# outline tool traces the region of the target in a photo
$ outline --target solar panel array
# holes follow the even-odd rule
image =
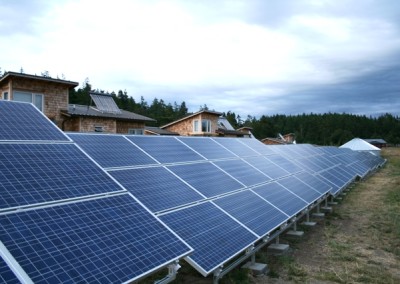
[[[44,283],[65,282],[128,282],[137,280],[183,257],[205,276],[215,271],[234,258],[291,222],[330,196],[335,196],[358,177],[363,178],[385,162],[382,158],[370,154],[332,147],[316,147],[309,145],[266,146],[257,140],[248,138],[175,137],[92,134],[79,133],[66,135],[59,130],[31,104],[0,102],[1,115],[7,118],[0,121],[0,280]]]
[[[0,101],[0,283],[116,283],[135,281],[188,255],[193,249],[117,182],[31,104]],[[130,155],[127,159],[133,159],[137,162],[136,156]]]
[[[98,110],[102,112],[111,113],[117,113],[117,114],[121,113],[121,110],[119,109],[112,96],[108,94],[96,93],[90,93],[90,95],[96,106]]]
[[[330,195],[337,195],[358,176],[362,177],[385,161],[374,157],[365,158],[363,154],[355,153],[335,148],[315,147],[310,145],[266,146],[254,139],[232,138],[145,136],[76,133],[68,135],[125,188],[136,197],[190,245],[195,251],[185,259],[205,276],[211,273],[245,250],[319,203]],[[375,159],[373,168],[366,162]]]

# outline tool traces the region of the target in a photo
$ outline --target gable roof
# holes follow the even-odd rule
[[[64,80],[60,79],[57,79],[49,77],[33,75],[23,73],[11,72],[7,72],[1,77],[0,78],[0,83],[5,82],[13,78],[21,78],[37,80],[45,82],[50,82],[65,85],[69,88],[73,88],[79,85],[77,82]]]
[[[387,144],[387,142],[385,140],[381,139],[362,139],[365,141],[369,143],[374,143],[383,144]]]
[[[119,113],[102,112],[99,110],[93,107],[81,105],[69,105],[67,110],[61,111],[62,114],[68,116],[76,116],[74,117],[80,116],[95,117],[110,118],[114,118],[118,120],[132,120],[146,122],[152,122],[157,121],[151,118],[131,112],[123,110]]]
[[[178,123],[182,121],[186,120],[203,113],[206,113],[218,116],[218,117],[222,115],[222,113],[214,111],[204,110],[197,112],[186,116],[180,119],[179,119],[167,124],[160,127],[162,129]]]
[[[348,148],[352,150],[359,151],[379,151],[381,150],[377,147],[367,142],[362,139],[358,138],[354,138],[341,146],[338,148]]]
[[[145,131],[151,133],[149,134],[158,135],[164,135],[179,136],[180,134],[176,132],[174,132],[159,128],[160,127],[152,127],[146,126],[145,129]]]

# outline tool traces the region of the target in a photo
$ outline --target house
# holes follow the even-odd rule
[[[158,127],[154,127],[146,126],[144,132],[145,135],[152,135],[175,136],[179,136],[179,133],[175,132],[167,131],[169,130],[162,129]]]
[[[91,99],[95,106],[89,105],[79,105],[69,104],[67,109],[61,110],[61,113],[64,118],[61,129],[64,131],[85,132],[104,132],[111,133],[132,134],[141,135],[145,134],[145,122],[153,122],[156,120],[135,113],[119,109],[114,100],[111,94],[100,93],[96,92],[90,92]]]
[[[365,141],[371,144],[376,147],[381,148],[387,147],[387,142],[385,140],[381,139],[362,139]]]
[[[11,100],[27,102],[31,102],[59,127],[61,128],[63,119],[60,110],[68,108],[68,100],[69,90],[78,86],[77,82],[70,81],[41,76],[12,72],[6,72],[0,79],[0,99],[7,100]]]
[[[92,102],[90,106],[76,105],[69,104],[69,90],[79,86],[77,82],[70,81],[52,78],[48,76],[40,76],[22,73],[12,72],[6,72],[0,79],[0,99],[28,102],[32,103],[60,128],[65,131],[90,132],[102,132],[132,134],[144,134],[145,123],[150,122],[154,122],[155,120],[141,115],[119,109],[115,103],[111,95],[94,92],[90,94]]]
[[[242,132],[234,129],[224,117],[221,117],[222,113],[214,111],[205,110],[201,110],[201,111],[191,114],[185,117],[160,127],[162,129],[177,133],[183,136],[212,136],[235,137],[250,137],[252,133],[249,133],[248,128],[244,128]]]
[[[277,138],[270,138],[268,137],[261,140],[261,142],[267,145],[274,145],[291,144],[295,144],[295,134],[293,133],[282,135],[280,134],[279,133]]]

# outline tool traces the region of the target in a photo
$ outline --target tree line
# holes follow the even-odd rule
[[[244,119],[233,112],[229,111],[223,114],[232,125],[236,129],[244,126],[252,128],[253,135],[258,139],[262,139],[268,137],[276,138],[279,133],[284,134],[291,133],[295,134],[297,143],[308,143],[320,145],[328,145],[339,146],[356,137],[363,138],[381,138],[392,144],[400,144],[400,118],[389,113],[376,117],[369,117],[362,115],[332,113],[318,114],[284,115],[280,114],[270,115],[263,115],[259,118],[249,115]],[[186,116],[189,115],[188,110],[184,101],[180,103],[166,103],[163,99],[154,98],[150,104],[142,97],[138,102],[124,91],[120,90],[117,93],[113,92],[111,94],[119,108],[149,117],[157,121],[150,126],[161,126]],[[91,102],[89,92],[93,91],[88,79],[86,79],[81,88],[70,90],[69,97],[70,104],[76,104],[89,105]],[[208,110],[207,105],[202,105],[198,110]],[[104,92],[100,90],[93,90],[99,92]]]

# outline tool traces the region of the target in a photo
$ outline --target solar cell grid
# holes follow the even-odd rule
[[[255,151],[261,154],[262,155],[270,155],[275,154],[275,153],[271,147],[269,147],[258,140],[256,139],[240,139],[239,141],[245,145],[246,145]]]
[[[216,165],[247,186],[251,186],[260,183],[266,182],[271,180],[269,177],[259,171],[242,160],[225,160],[212,162]]]
[[[207,197],[211,197],[230,192],[245,187],[234,179],[209,162],[206,163],[202,163],[172,166],[168,166],[168,170],[169,169],[192,186],[201,193]]]
[[[275,229],[288,220],[288,216],[257,195],[250,191],[244,191],[212,201],[219,206],[250,229],[261,237],[263,237]]]
[[[20,282],[16,276],[7,264],[3,259],[4,258],[0,257],[0,283],[15,284],[19,284]]]
[[[212,272],[217,268],[251,245],[257,240],[256,236],[211,203],[207,202],[194,206],[171,212],[160,217],[167,225],[185,240],[188,244],[194,248],[194,253],[187,257],[189,261],[194,263],[199,272],[205,276]]]
[[[170,163],[187,162],[205,160],[205,159],[179,141],[174,137],[166,137],[160,136],[156,137],[134,136],[125,136],[154,158],[161,163]]]
[[[243,159],[247,162],[268,176],[272,179],[276,179],[289,175],[290,173],[283,169],[279,166],[266,159],[265,157],[260,156],[258,157],[250,157]]]
[[[66,199],[123,190],[113,181],[85,155],[73,144],[0,144],[0,209],[4,209],[14,207]]]
[[[281,210],[290,217],[294,216],[300,212],[308,206],[308,203],[282,186],[276,182],[272,182],[253,189],[252,190],[256,193]]]
[[[259,155],[259,153],[246,146],[242,143],[238,141],[238,138],[211,138],[214,140],[218,143],[232,152],[236,155],[240,157]]]
[[[210,138],[196,137],[195,138],[191,137],[179,137],[178,139],[199,153],[203,156],[208,159],[218,159],[231,158],[236,157],[235,155]]]
[[[285,158],[279,155],[271,155],[265,158],[271,161],[278,166],[283,169],[290,173],[293,173],[300,172],[302,169],[296,165],[292,162]]]
[[[301,172],[303,173],[296,174],[295,177],[299,179],[301,181],[305,183],[321,194],[325,194],[330,191],[331,187],[330,185],[326,183],[321,179],[316,176],[306,172]]]
[[[310,204],[317,200],[319,198],[323,195],[304,183],[303,183],[293,176],[291,176],[278,180],[280,181],[276,181],[287,189],[295,194]]]
[[[97,162],[104,168],[115,167],[121,167],[142,165],[159,164],[130,142],[123,136],[111,135],[101,135],[97,134],[93,135],[89,134],[69,134],[69,137],[76,143]]]
[[[0,239],[34,283],[114,283],[134,280],[190,252],[190,248],[127,194],[109,197],[14,213],[0,216]]]
[[[0,140],[17,140],[19,141],[24,140],[59,141],[70,141],[62,132],[37,109],[32,104],[1,100],[0,101]]]
[[[199,194],[163,167],[153,167],[149,168],[143,168],[127,170],[110,171],[109,173],[129,191],[153,212],[157,212],[204,199],[204,197]]]

